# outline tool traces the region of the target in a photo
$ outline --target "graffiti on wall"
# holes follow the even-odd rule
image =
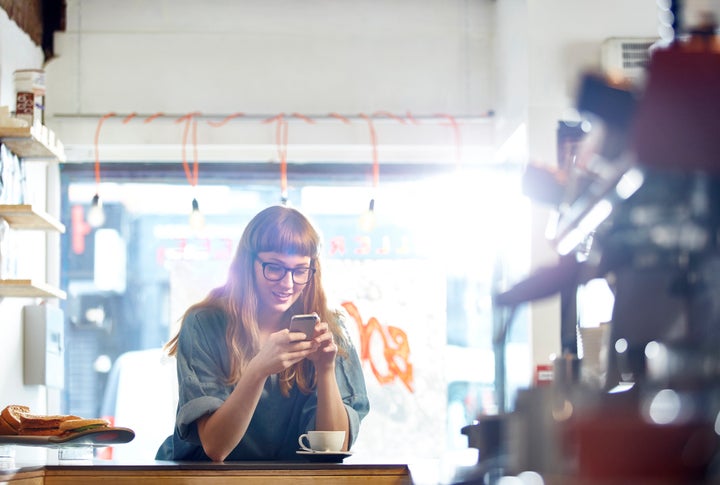
[[[370,317],[365,324],[357,307],[354,303],[347,301],[341,304],[356,323],[360,338],[360,358],[362,363],[369,365],[375,377],[381,385],[387,385],[399,379],[411,393],[414,392],[413,379],[413,367],[410,361],[410,348],[407,335],[402,329],[392,326],[384,326],[374,317]],[[382,342],[382,352],[374,352],[372,347],[377,342]],[[384,359],[383,363],[376,362],[377,355],[382,355]],[[380,339],[373,339],[373,335]]]

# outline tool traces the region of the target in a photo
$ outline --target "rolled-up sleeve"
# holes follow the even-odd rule
[[[339,365],[336,368],[336,376],[343,401],[348,415],[349,423],[349,446],[354,443],[358,435],[361,421],[369,412],[369,400],[367,394],[364,378],[360,361],[354,348],[349,349],[347,359],[340,359]]]
[[[225,321],[220,313],[210,310],[201,310],[188,314],[185,318],[179,336],[177,358],[179,389],[179,401],[176,425],[180,438],[191,442],[200,443],[195,423],[198,418],[212,413],[220,407],[232,391],[232,387],[225,382],[225,378],[228,374],[225,341]]]

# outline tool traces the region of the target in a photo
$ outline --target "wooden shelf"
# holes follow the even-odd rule
[[[55,298],[66,299],[66,292],[60,289],[44,283],[26,279],[0,279],[0,297],[34,297]]]
[[[0,126],[0,138],[7,147],[21,159],[31,161],[35,160],[42,161],[48,161],[65,162],[64,146],[55,137],[54,133],[45,126],[37,127],[18,127]]]
[[[10,205],[0,205],[0,218],[5,219],[10,227],[14,229],[31,230],[54,230],[64,234],[65,226],[50,215],[27,204],[12,204]]]

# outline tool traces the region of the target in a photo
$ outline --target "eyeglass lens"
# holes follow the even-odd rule
[[[271,281],[278,281],[284,278],[289,270],[291,273],[293,282],[297,284],[304,284],[308,282],[313,273],[313,269],[307,267],[291,268],[287,268],[281,265],[273,263],[262,263],[264,277]]]

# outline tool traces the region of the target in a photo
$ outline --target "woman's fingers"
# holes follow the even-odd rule
[[[255,357],[260,365],[267,370],[268,374],[272,374],[281,372],[307,357],[318,349],[319,344],[313,341],[306,341],[301,334],[292,333],[285,329],[278,332],[271,334],[266,343]]]

